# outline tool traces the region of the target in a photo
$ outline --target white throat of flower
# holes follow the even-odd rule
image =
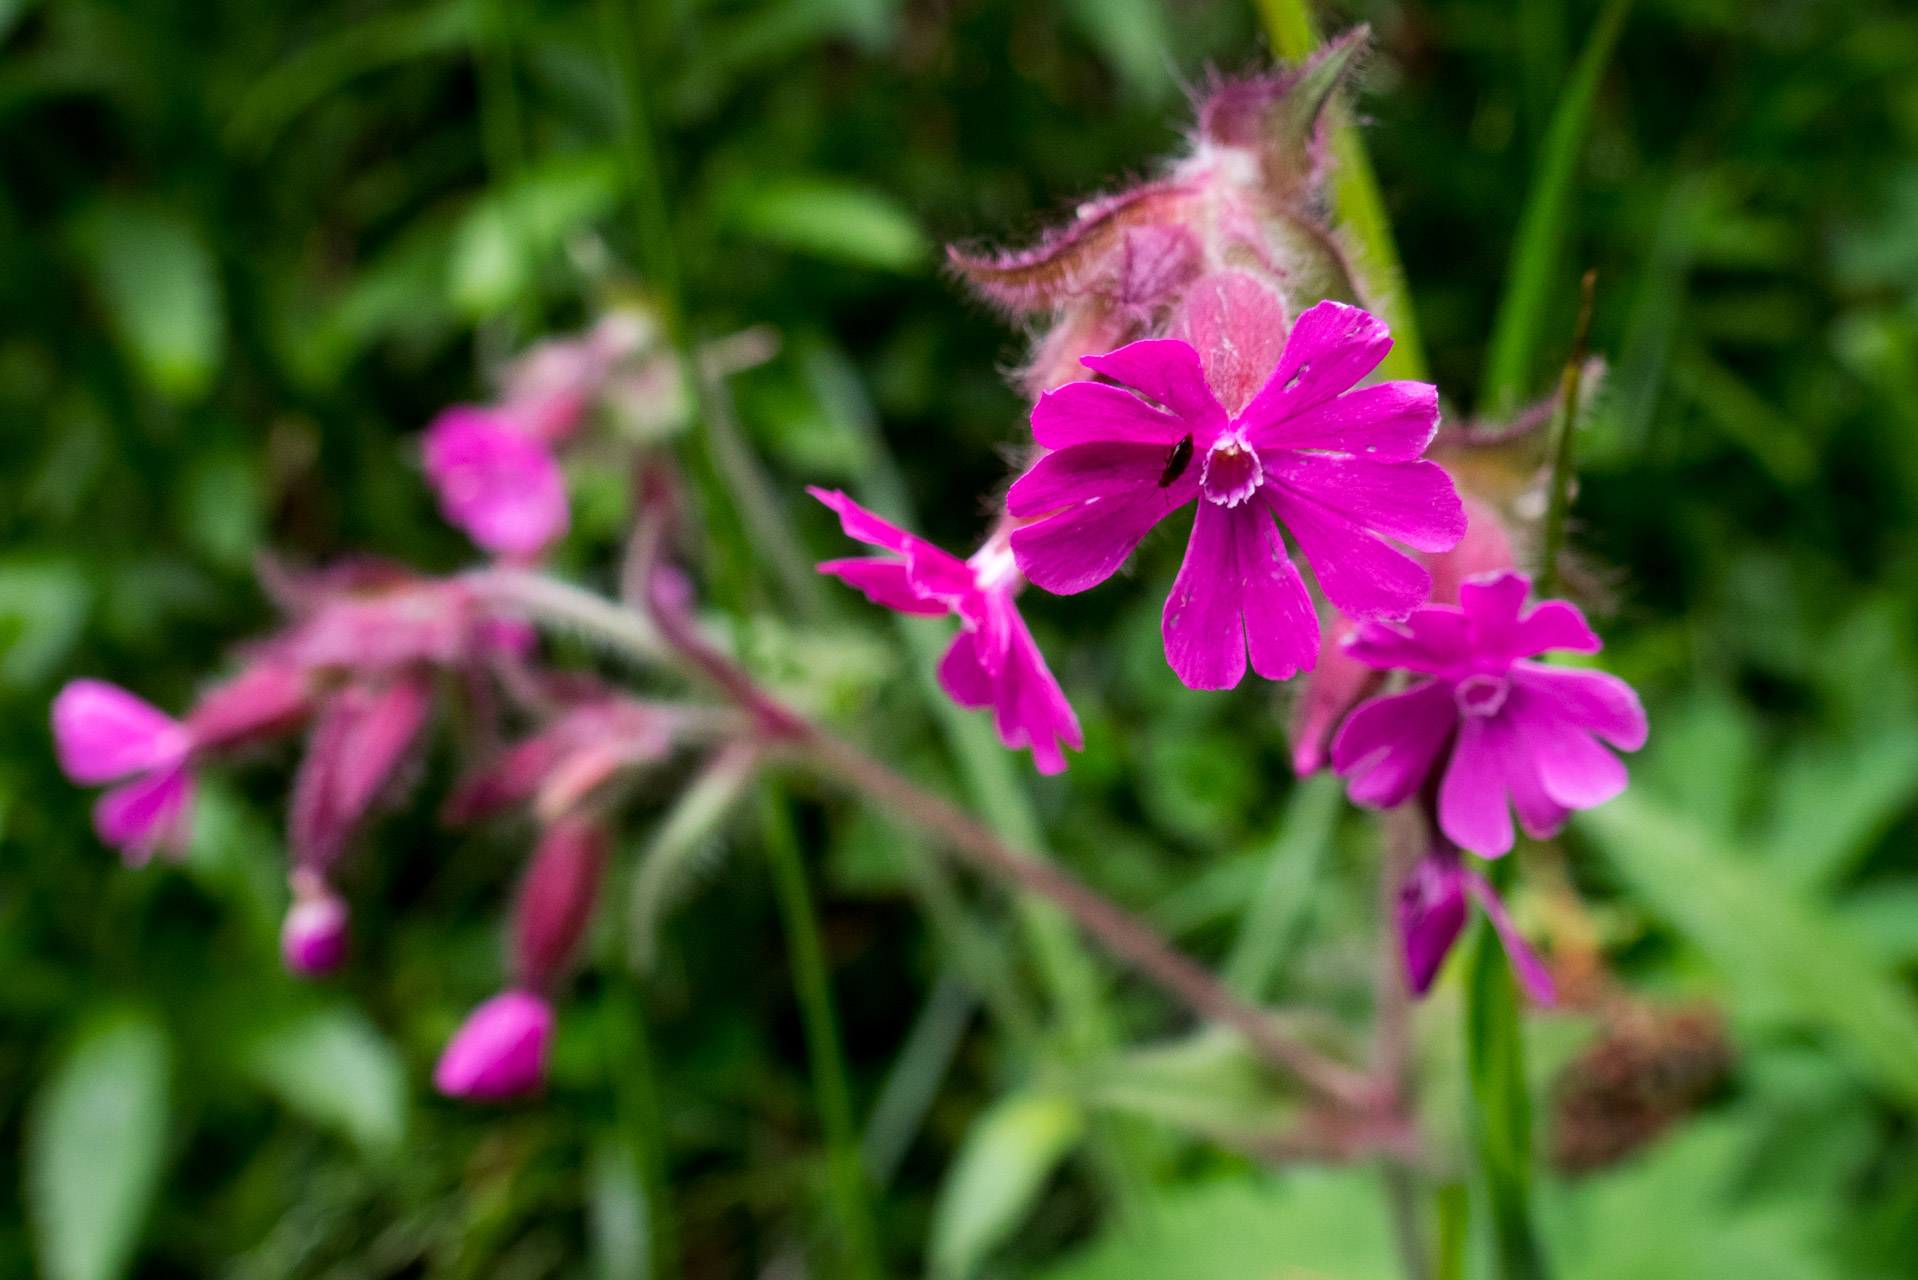
[[[1262,463],[1256,451],[1237,433],[1222,435],[1207,452],[1200,475],[1201,487],[1207,499],[1216,504],[1231,508],[1245,502],[1257,491],[1264,479]]]

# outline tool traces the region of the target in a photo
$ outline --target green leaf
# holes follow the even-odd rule
[[[248,570],[264,537],[266,518],[264,495],[254,460],[239,450],[221,450],[196,460],[181,490],[181,521],[194,546],[215,564],[234,570]]]
[[[92,590],[78,566],[66,561],[22,559],[0,562],[0,682],[18,689],[42,685],[62,665],[83,632],[92,603]]]
[[[1750,1138],[1733,1120],[1708,1120],[1692,1124],[1627,1165],[1580,1182],[1548,1199],[1550,1232],[1563,1280],[1826,1280],[1839,1274],[1816,1246],[1831,1230],[1827,1208],[1800,1190],[1798,1198],[1736,1196]]]
[[[1006,1097],[976,1118],[942,1186],[934,1212],[928,1256],[928,1272],[938,1280],[958,1280],[973,1275],[989,1254],[1012,1237],[1034,1208],[1051,1173],[1079,1141],[1085,1129],[1085,1115],[1074,1100],[1051,1092],[1024,1092]]]
[[[404,1066],[392,1044],[356,1010],[343,1007],[314,1012],[264,1037],[246,1054],[244,1067],[253,1079],[299,1115],[348,1137],[371,1155],[395,1153],[405,1135],[407,1116],[407,1088]]]
[[[1544,324],[1563,250],[1577,168],[1602,75],[1631,8],[1632,0],[1606,0],[1557,106],[1538,160],[1536,174],[1524,204],[1493,329],[1480,402],[1491,413],[1508,413],[1530,393],[1533,369],[1544,343]]]
[[[159,396],[178,401],[196,400],[210,388],[223,354],[225,317],[218,273],[211,253],[196,226],[174,211],[142,204],[103,203],[75,225],[74,241],[91,274],[93,285],[113,333],[137,373]]]
[[[929,255],[929,242],[915,219],[890,196],[872,189],[822,178],[791,178],[755,184],[736,199],[728,222],[744,236],[803,253],[904,274],[919,267]]]
[[[1918,791],[1918,729],[1902,726],[1845,750],[1806,751],[1790,758],[1777,781],[1778,808],[1768,840],[1771,862],[1795,885],[1811,891],[1827,891],[1911,804]]]
[[[1165,1193],[1075,1258],[1041,1273],[1043,1280],[1331,1280],[1395,1280],[1400,1273],[1376,1175],[1365,1169],[1300,1170],[1281,1177],[1222,1180]]]
[[[594,1280],[649,1280],[653,1273],[650,1212],[637,1153],[621,1139],[607,1135],[595,1144],[586,1173],[586,1208]]]
[[[1582,816],[1581,824],[1650,907],[1675,926],[1716,964],[1747,1007],[1829,1035],[1854,1068],[1909,1104],[1918,1104],[1918,1003],[1817,900],[1781,881],[1768,867],[1738,857],[1698,824],[1632,792]]]
[[[159,1183],[169,1120],[170,1051],[164,1028],[146,1015],[122,1014],[89,1029],[59,1063],[36,1097],[27,1135],[25,1178],[37,1255],[47,1280],[113,1280],[126,1274]]]
[[[448,266],[448,295],[455,307],[473,319],[496,313],[528,296],[539,270],[563,245],[567,236],[584,224],[608,214],[618,197],[621,183],[618,164],[611,156],[594,154],[561,158],[523,174],[508,187],[483,197],[469,212],[455,234]]]

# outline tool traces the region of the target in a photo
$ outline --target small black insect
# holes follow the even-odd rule
[[[1167,488],[1182,475],[1189,464],[1193,454],[1194,444],[1193,435],[1189,433],[1170,448],[1166,463],[1158,482],[1158,487]]]

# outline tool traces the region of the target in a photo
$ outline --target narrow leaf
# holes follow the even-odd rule
[[[407,1115],[407,1089],[404,1067],[393,1045],[356,1010],[338,1008],[312,1013],[260,1040],[246,1057],[245,1067],[254,1080],[301,1116],[345,1135],[369,1154],[384,1155],[397,1151],[405,1135]]]
[[[197,399],[210,387],[223,353],[225,316],[217,270],[211,253],[196,227],[176,212],[144,205],[109,203],[96,208],[76,225],[74,241],[88,267],[95,291],[114,335],[142,380],[159,395],[182,402]]]
[[[1084,1117],[1077,1103],[1059,1094],[1019,1093],[1000,1101],[974,1121],[941,1189],[932,1224],[928,1270],[936,1280],[961,1280],[974,1274],[990,1253],[1012,1236],[1033,1210],[1052,1171],[1077,1143],[1084,1130]]]

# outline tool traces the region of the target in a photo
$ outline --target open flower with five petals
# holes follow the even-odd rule
[[[1381,808],[1405,803],[1435,779],[1437,825],[1451,842],[1482,856],[1496,857],[1510,850],[1515,839],[1510,810],[1515,807],[1526,834],[1542,839],[1559,831],[1571,811],[1596,806],[1619,794],[1627,784],[1626,768],[1604,744],[1627,752],[1639,749],[1647,736],[1646,717],[1636,693],[1620,678],[1600,671],[1549,666],[1529,659],[1550,649],[1594,653],[1602,646],[1576,606],[1555,599],[1524,608],[1531,581],[1524,575],[1507,572],[1462,583],[1459,606],[1427,606],[1399,625],[1363,623],[1348,645],[1348,653],[1376,669],[1406,671],[1427,677],[1403,692],[1373,699],[1351,713],[1332,745],[1333,764],[1355,802]]]
[[[1319,622],[1303,579],[1288,555],[1279,524],[1293,536],[1330,603],[1352,618],[1404,617],[1428,597],[1430,574],[1386,538],[1423,551],[1448,550],[1464,533],[1465,517],[1449,475],[1421,456],[1439,421],[1435,388],[1401,380],[1352,390],[1383,358],[1391,343],[1385,324],[1358,308],[1327,301],[1306,310],[1287,333],[1276,295],[1246,277],[1227,273],[1210,292],[1195,289],[1196,311],[1185,330],[1199,341],[1144,340],[1082,362],[1114,383],[1074,382],[1043,395],[1031,415],[1035,440],[1049,452],[1012,486],[1007,507],[1014,517],[1043,517],[1012,532],[1011,545],[1020,569],[1033,583],[1056,593],[1082,592],[1113,574],[1152,527],[1187,502],[1198,506],[1188,552],[1162,613],[1167,661],[1190,688],[1232,688],[1251,667],[1266,678],[1283,679],[1313,665],[1319,643]],[[1259,353],[1287,334],[1275,366]]]

